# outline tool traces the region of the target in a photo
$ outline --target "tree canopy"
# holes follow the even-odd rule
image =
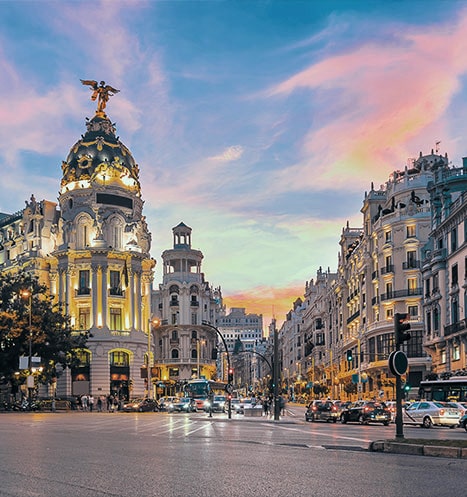
[[[38,279],[23,271],[15,274],[0,273],[0,378],[4,381],[12,381],[22,374],[19,368],[19,360],[21,356],[29,356],[29,348],[31,348],[31,356],[41,357],[41,365],[43,369],[38,378],[41,383],[48,383],[58,376],[65,367],[79,364],[78,356],[79,350],[85,346],[87,336],[80,334],[74,334],[70,322],[70,317],[64,313],[61,305],[53,302],[53,298],[49,293],[47,287],[39,283]]]

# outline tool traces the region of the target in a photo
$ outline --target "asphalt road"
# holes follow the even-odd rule
[[[6,413],[0,415],[0,497],[8,497],[121,497],[187,497],[289,496],[376,497],[404,496],[439,497],[464,494],[467,461],[392,454],[371,453],[366,450],[371,440],[394,437],[395,427],[349,425],[304,422],[300,409],[291,408],[287,415],[277,422],[261,418],[247,418],[234,414],[231,419],[220,413],[211,418],[204,413],[189,414],[143,413]],[[467,438],[467,433],[460,429],[451,430],[442,428],[427,430],[405,427],[419,436]]]

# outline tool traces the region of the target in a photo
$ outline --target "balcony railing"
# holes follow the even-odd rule
[[[411,260],[413,261],[409,261],[403,262],[402,266],[403,270],[412,269],[416,269],[420,268],[420,261],[418,260]]]
[[[379,296],[375,296],[374,298],[373,296],[371,303],[372,301],[372,305],[374,305],[379,304],[380,300]]]
[[[360,311],[358,311],[356,312],[347,319],[347,324],[348,324],[352,321],[358,317],[359,317],[360,313]]]
[[[77,289],[76,290],[76,296],[81,296],[90,295],[91,293],[91,289],[86,287],[81,287]]]
[[[386,266],[381,268],[381,274],[395,273],[394,272],[394,265],[388,265]]]
[[[177,300],[171,300],[170,302],[170,306],[179,306],[179,301]]]
[[[381,301],[412,296],[417,296],[422,295],[423,291],[422,287],[418,287],[416,288],[408,289],[389,292],[381,295]]]
[[[444,336],[448,336],[463,330],[467,329],[466,323],[466,319],[464,319],[450,325],[445,326],[444,329]]]
[[[379,275],[379,271],[377,270],[375,270],[372,274],[372,280],[373,280],[377,279]]]
[[[190,306],[195,307],[199,307],[199,302],[197,301],[192,300],[191,302],[190,300]]]

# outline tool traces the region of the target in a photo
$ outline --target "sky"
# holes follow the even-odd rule
[[[467,151],[467,2],[452,0],[256,1],[248,0],[98,1],[0,0],[0,159],[1,181],[0,212],[11,213],[21,210],[29,196],[57,201],[62,161],[85,130],[85,117],[92,118],[97,107],[80,79],[102,80],[121,91],[110,99],[106,109],[122,142],[130,149],[139,166],[145,215],[152,235],[152,255],[157,262],[154,286],[162,282],[161,253],[173,247],[172,228],[183,222],[192,228],[192,247],[204,252],[203,271],[211,286],[221,286],[226,308],[245,307],[248,312],[263,314],[265,329],[274,316],[279,325],[319,268],[337,270],[340,235],[347,222],[354,228],[362,225],[361,209],[365,191],[385,183],[392,171],[404,169],[409,159],[438,147],[458,167]]]

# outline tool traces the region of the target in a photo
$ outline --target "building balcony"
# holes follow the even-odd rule
[[[460,331],[465,330],[467,329],[466,323],[466,319],[464,319],[450,325],[445,326],[444,329],[444,335],[445,337],[456,333]]]
[[[89,296],[91,293],[91,289],[87,287],[81,287],[77,289],[75,289],[75,296]]]
[[[422,296],[423,290],[420,286],[416,288],[408,289],[389,292],[381,295],[381,301],[383,301],[393,299],[409,297],[414,296]]]
[[[194,300],[190,301],[190,306],[195,307],[199,307],[199,302],[197,301],[192,301]]]
[[[381,274],[384,275],[382,274],[394,273],[394,265],[388,265],[382,268],[381,269]]]
[[[415,269],[419,269],[421,265],[420,261],[418,260],[411,260],[413,261],[409,261],[403,262],[402,266],[403,270]]]
[[[347,324],[348,324],[355,319],[360,316],[360,312],[359,310],[356,312],[347,319]]]
[[[171,300],[169,303],[170,306],[173,307],[179,306],[179,301],[177,300]]]
[[[372,276],[372,280],[374,280],[378,279],[379,275],[379,271],[378,270],[374,270],[376,271],[373,271]]]

